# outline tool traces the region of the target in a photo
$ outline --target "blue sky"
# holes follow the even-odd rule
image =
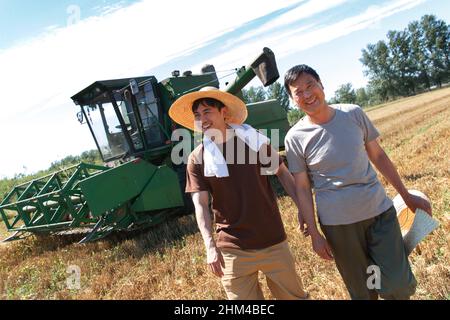
[[[359,58],[365,45],[384,39],[388,30],[404,29],[410,21],[419,19],[423,14],[433,14],[450,23],[450,2],[445,0],[252,0],[239,1],[193,0],[140,1],[88,0],[57,1],[0,0],[0,87],[3,92],[0,121],[0,144],[3,150],[0,159],[0,178],[21,172],[30,173],[47,168],[51,162],[96,147],[86,126],[80,126],[75,117],[77,110],[69,97],[96,80],[145,75],[153,75],[163,81],[173,69],[198,71],[204,63],[213,63],[217,70],[228,70],[246,64],[258,54],[265,45],[275,52],[281,76],[291,66],[301,63],[309,64],[318,71],[324,84],[327,97],[331,97],[340,84],[350,82],[357,88],[367,84]]]
[[[72,5],[76,5],[80,7],[83,18],[94,16],[101,15],[117,7],[121,7],[131,3],[134,1],[98,0],[66,0],[50,1],[46,0],[42,1],[25,0],[11,1],[0,0],[0,30],[9,31],[0,33],[0,49],[4,49],[21,42],[26,41],[47,31],[53,28],[66,26],[67,20],[67,9]]]

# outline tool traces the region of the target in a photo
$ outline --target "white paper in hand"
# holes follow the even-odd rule
[[[412,252],[419,242],[439,226],[439,222],[433,218],[421,209],[417,209],[415,213],[414,221],[412,225],[410,230],[403,236],[405,246],[408,256]]]

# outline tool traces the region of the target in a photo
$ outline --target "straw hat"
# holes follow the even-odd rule
[[[421,209],[417,209],[416,212],[412,212],[407,206],[401,196],[399,194],[392,200],[397,213],[397,217],[399,222],[407,253],[409,254],[423,238],[437,228],[439,224],[437,220],[434,219]],[[414,190],[407,190],[412,194],[420,197],[425,200],[430,201],[428,197],[420,191]]]
[[[177,99],[172,105],[169,110],[169,115],[172,120],[181,125],[189,129],[197,131],[194,125],[194,115],[192,111],[192,105],[197,99],[206,98],[213,98],[222,102],[228,108],[227,116],[225,120],[228,123],[241,124],[246,120],[248,113],[245,103],[240,99],[232,94],[220,90],[214,87],[204,87],[198,91],[186,94]]]

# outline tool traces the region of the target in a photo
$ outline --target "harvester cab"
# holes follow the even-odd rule
[[[161,129],[154,124],[159,123],[159,106],[153,94],[152,81],[156,81],[153,77],[111,80],[105,81],[97,81],[71,98],[82,108],[78,115],[79,122],[84,123],[85,118],[104,163],[128,157],[142,151],[151,144],[161,146],[164,142]],[[147,90],[138,97],[130,95],[129,90],[123,90],[131,82],[135,83],[139,82],[146,82],[145,86]]]
[[[219,80],[213,65],[206,65],[198,75],[188,71],[182,74],[178,71],[172,72],[172,76],[160,82],[153,76],[97,81],[87,87],[72,97],[73,102],[81,108],[76,117],[88,126],[105,166],[83,163],[15,187],[0,203],[0,214],[8,230],[15,233],[4,241],[16,240],[27,234],[65,232],[79,227],[88,231],[82,242],[100,239],[113,231],[139,229],[156,225],[177,213],[191,213],[193,208],[190,197],[184,193],[186,164],[175,164],[171,158],[172,149],[180,142],[171,140],[173,130],[178,127],[168,116],[169,107],[178,97],[206,86],[219,87]],[[236,69],[236,79],[227,85],[226,91],[239,96],[242,90],[256,75],[266,87],[279,78],[273,51],[265,47],[262,53],[247,66]],[[247,123],[258,129],[275,129],[277,136],[272,142],[282,142],[289,127],[286,112],[276,99],[247,105],[248,113]],[[270,137],[273,131],[267,131]]]
[[[218,87],[219,83],[213,66],[209,65],[203,68],[201,74],[196,75],[186,72],[183,76],[179,76],[179,72],[174,71],[173,76],[159,83],[154,76],[100,81],[95,82],[72,97],[73,102],[80,106],[81,110],[77,116],[80,122],[87,123],[95,142],[104,162],[112,166],[134,158],[143,158],[156,164],[163,163],[172,148],[171,134],[174,127],[168,116],[168,109],[176,97],[201,87],[206,83]]]

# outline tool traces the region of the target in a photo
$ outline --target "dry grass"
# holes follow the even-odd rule
[[[0,299],[226,299],[218,278],[214,277],[206,268],[203,244],[193,216],[186,216],[168,222],[150,232],[144,232],[134,237],[121,235],[112,236],[107,240],[81,245],[73,244],[80,236],[32,237],[6,245],[0,245]],[[395,164],[408,188],[421,190],[429,196],[433,204],[434,215],[441,223],[440,228],[426,238],[412,254],[410,260],[419,284],[414,299],[450,299],[450,222],[449,217],[450,209],[450,152],[449,148],[450,130],[450,89],[444,89],[371,109],[368,113],[381,132],[383,146]],[[310,240],[300,236],[297,230],[296,211],[292,200],[280,194],[279,203],[292,252],[297,262],[297,270],[302,278],[305,287],[314,299],[347,299],[348,295],[334,264],[322,260],[311,251]],[[78,265],[81,269],[81,290],[68,290],[66,286],[68,265]],[[382,179],[390,197],[395,195],[393,188]],[[265,284],[263,288],[267,298],[271,297]],[[0,236],[6,235],[4,229],[0,229]]]

